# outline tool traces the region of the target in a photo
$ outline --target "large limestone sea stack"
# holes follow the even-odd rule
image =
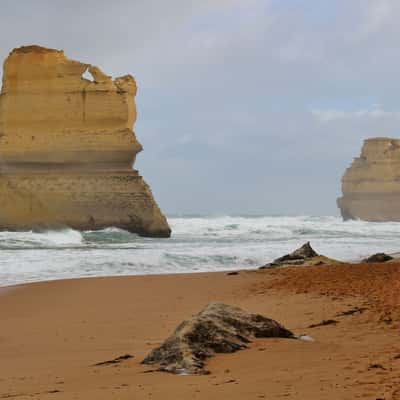
[[[2,88],[0,98],[0,229],[20,230],[40,226],[67,226],[79,229],[99,229],[109,226],[115,226],[147,236],[169,237],[170,231],[167,221],[154,200],[150,188],[133,167],[137,153],[143,150],[132,130],[136,117],[134,97],[137,89],[134,77],[127,75],[113,79],[102,72],[98,67],[66,58],[63,51],[35,46],[25,46],[13,50],[4,63]],[[86,79],[82,76],[87,70],[94,79]]]
[[[364,143],[360,157],[354,159],[353,163],[346,171],[342,179],[342,188],[343,196],[338,199],[338,205],[344,219],[360,219],[370,221],[400,221],[400,140],[382,137],[367,139]]]

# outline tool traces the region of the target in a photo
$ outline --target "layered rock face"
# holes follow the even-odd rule
[[[365,140],[360,157],[354,159],[353,163],[346,171],[342,179],[342,189],[343,195],[337,202],[344,219],[360,219],[370,221],[400,221],[400,140],[388,138],[374,138]]]
[[[166,237],[170,236],[170,229],[166,219],[155,202],[149,187],[133,167],[137,153],[143,150],[132,130],[136,117],[134,98],[137,89],[134,78],[128,75],[113,79],[105,74],[97,67],[66,58],[63,51],[35,46],[25,46],[13,50],[4,62],[2,91],[0,97],[0,229],[29,229],[36,226],[68,226],[79,229],[98,229],[113,225],[142,235]],[[94,79],[86,79],[82,76],[87,70]]]

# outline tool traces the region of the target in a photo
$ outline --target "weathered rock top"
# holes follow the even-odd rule
[[[114,80],[103,72],[99,67],[89,64],[69,59],[65,55],[63,50],[50,49],[35,45],[23,46],[12,50],[4,63],[4,68],[2,94],[11,91],[31,91],[36,89],[41,91],[62,90],[73,91],[77,88],[82,89],[95,90],[116,90],[136,95],[136,84],[134,78],[130,75],[125,75]],[[87,71],[92,75],[93,80],[86,79],[82,75]]]
[[[137,89],[135,79],[129,74],[113,80],[96,66],[68,59],[61,50],[48,49],[38,46],[25,46],[13,50],[4,63],[3,82],[0,107],[0,159],[11,167],[16,163],[30,163],[34,164],[55,163],[59,165],[68,163],[77,165],[83,163],[94,165],[98,163],[114,164],[116,168],[131,169],[137,153],[143,148],[131,131],[137,116],[134,99]],[[82,77],[87,70],[93,77],[92,81]]]

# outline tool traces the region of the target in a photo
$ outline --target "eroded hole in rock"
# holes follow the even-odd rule
[[[92,82],[94,82],[93,76],[92,75],[89,71],[89,65],[85,70],[81,76],[84,79],[88,80]]]

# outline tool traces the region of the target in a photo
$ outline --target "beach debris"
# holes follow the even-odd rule
[[[94,366],[103,366],[108,365],[117,364],[128,359],[133,358],[133,356],[129,354],[125,354],[115,358],[114,359],[101,362],[94,364]]]
[[[232,272],[228,272],[226,275],[230,276],[239,275],[239,272],[237,271],[230,271]]]
[[[329,320],[324,320],[319,323],[308,326],[308,328],[313,328],[325,326],[330,325],[335,325],[339,323],[339,321],[331,319],[327,319]]]
[[[258,269],[264,269],[274,267],[286,266],[313,265],[324,265],[335,264],[339,262],[319,254],[311,247],[310,242],[306,242],[305,244],[291,253],[285,255],[276,259],[272,262],[261,267]]]
[[[353,315],[357,313],[361,314],[362,313],[368,309],[365,307],[355,307],[350,309],[336,314],[336,317],[348,316]]]
[[[393,260],[393,257],[387,254],[383,253],[376,253],[363,260],[362,261],[362,262],[369,263],[381,263]]]
[[[383,315],[382,317],[381,315],[380,321],[388,325],[392,324],[393,322],[393,318],[389,315]]]
[[[236,379],[229,379],[229,380],[218,383],[213,383],[214,386],[218,386],[224,384],[228,384],[233,383],[237,384],[238,383]]]
[[[386,370],[386,368],[381,364],[377,363],[373,363],[369,365],[368,368],[369,369],[381,369]]]
[[[315,340],[314,338],[308,335],[304,334],[298,336],[296,337],[299,341],[300,340],[308,342],[314,342]]]
[[[295,339],[293,333],[274,320],[258,314],[250,314],[239,308],[221,303],[210,303],[207,307],[190,319],[183,321],[169,337],[159,347],[152,350],[142,362],[144,364],[159,364],[159,370],[179,374],[205,374],[209,373],[204,368],[206,359],[217,353],[232,353],[246,348],[253,338],[261,338],[278,337]]]

